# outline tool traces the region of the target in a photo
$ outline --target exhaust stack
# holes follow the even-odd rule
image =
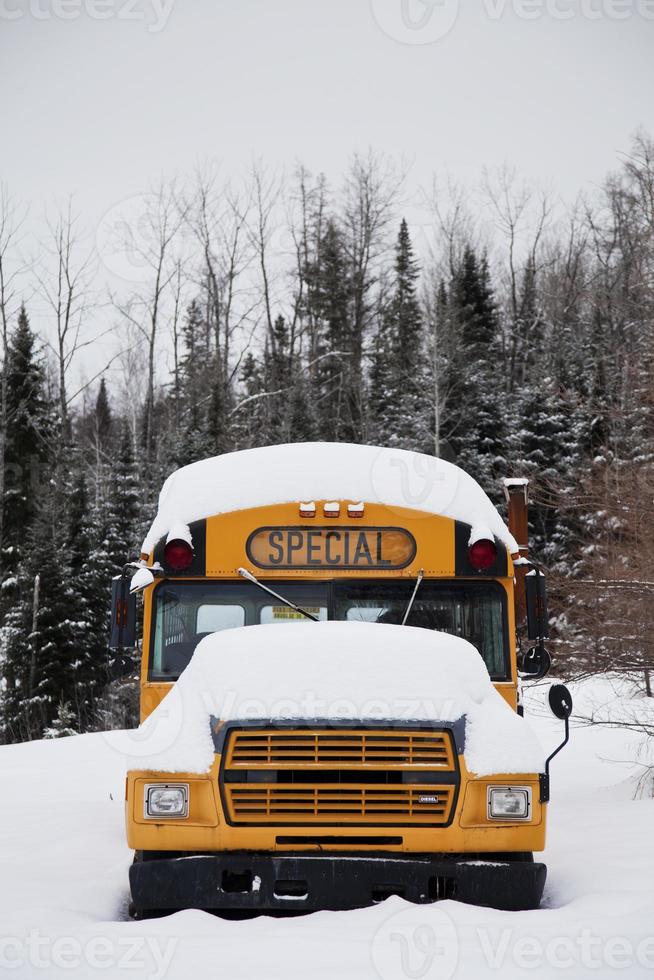
[[[528,494],[529,480],[525,478],[508,478],[504,481],[504,491],[508,506],[508,528],[518,544],[520,559],[528,559]],[[519,629],[525,624],[526,616],[525,576],[527,569],[522,563],[518,563],[515,568],[515,595],[516,625]]]

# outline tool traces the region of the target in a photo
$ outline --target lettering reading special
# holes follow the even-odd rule
[[[277,527],[260,527],[250,535],[246,547],[248,557],[257,567],[267,569],[300,569],[323,568],[359,569],[395,569],[404,568],[412,562],[416,553],[416,541],[406,529],[394,527]]]

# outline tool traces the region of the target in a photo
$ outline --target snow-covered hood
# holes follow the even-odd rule
[[[494,688],[479,652],[464,639],[423,629],[385,624],[337,622],[249,626],[214,634],[202,640],[179,681],[145,723],[129,768],[177,772],[208,772],[214,759],[211,719],[240,722],[252,720],[275,722],[438,722],[465,725],[465,758],[468,768],[476,774],[540,772],[543,764],[543,750],[525,721],[516,715]]]
[[[419,453],[360,445],[328,443],[300,443],[241,451],[199,461],[176,471],[165,482],[160,495],[158,512],[143,544],[143,552],[150,553],[157,541],[173,529],[221,513],[270,505],[313,500],[338,500],[361,501],[417,510],[458,520],[476,527],[488,528],[514,554],[519,548],[490,499],[473,478],[453,464]]]

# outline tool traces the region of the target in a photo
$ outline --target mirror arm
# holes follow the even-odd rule
[[[565,729],[565,738],[561,743],[551,754],[546,760],[544,773],[539,774],[540,798],[541,803],[549,802],[550,798],[550,764],[554,757],[565,747],[569,740],[570,734],[570,725],[569,716],[564,719]]]

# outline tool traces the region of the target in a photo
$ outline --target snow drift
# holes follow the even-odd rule
[[[454,722],[465,716],[465,757],[468,768],[476,774],[539,772],[543,765],[543,751],[526,722],[515,714],[494,688],[480,654],[468,641],[446,634],[401,625],[333,622],[299,623],[242,627],[214,634],[202,640],[178,682],[144,725],[137,758],[132,758],[130,768],[199,773],[208,771],[215,757],[210,727],[212,717],[226,721],[336,720],[382,723],[389,720],[417,722]]]
[[[221,513],[269,505],[312,500],[343,500],[385,504],[449,517],[472,525],[488,527],[515,554],[517,545],[488,496],[468,474],[448,462],[418,453],[350,444],[306,443],[268,447],[237,452],[203,460],[177,470],[165,482],[160,495],[158,512],[143,544],[143,551],[149,553],[159,539],[170,532],[171,528]]]

